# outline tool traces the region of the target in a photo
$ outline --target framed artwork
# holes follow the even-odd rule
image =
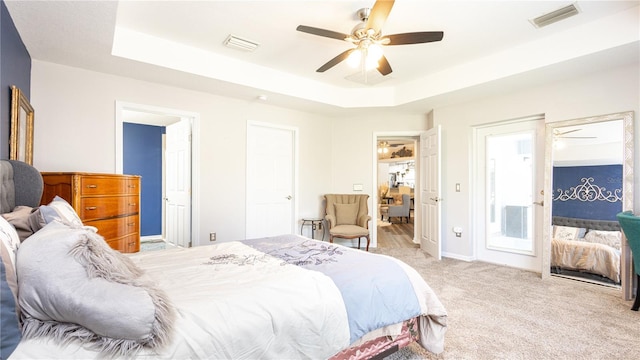
[[[34,122],[34,110],[20,89],[12,85],[11,120],[10,145],[10,159],[24,162],[33,165],[33,144]]]

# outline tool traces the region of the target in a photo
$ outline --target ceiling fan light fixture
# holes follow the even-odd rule
[[[359,49],[355,49],[347,58],[346,61],[349,66],[353,68],[357,68],[360,66],[362,58],[362,51],[358,48]]]

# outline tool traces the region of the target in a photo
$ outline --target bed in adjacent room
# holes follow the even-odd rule
[[[551,269],[552,273],[572,276],[576,275],[593,280],[597,280],[620,285],[620,271],[621,242],[622,235],[618,221],[581,219],[554,216],[552,221],[553,227],[553,234],[551,244]]]
[[[7,265],[12,273],[17,316],[21,321],[22,338],[10,357],[15,359],[46,358],[82,359],[106,357],[169,359],[183,358],[256,359],[310,358],[359,359],[381,358],[415,341],[433,353],[443,352],[447,318],[446,310],[435,293],[415,270],[397,259],[293,235],[225,242],[214,245],[124,255],[111,249],[95,231],[79,224],[64,199],[56,199],[46,206],[29,205],[37,211],[27,211],[22,223],[39,224],[33,234],[18,234],[5,218],[0,218],[3,253],[3,276]],[[8,205],[14,210],[19,204]],[[17,224],[15,215],[11,224]]]

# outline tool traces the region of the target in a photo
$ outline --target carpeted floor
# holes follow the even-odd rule
[[[630,311],[632,302],[623,301],[618,290],[596,285],[578,284],[574,281],[557,278],[542,280],[539,274],[480,262],[467,262],[444,258],[439,262],[427,256],[419,249],[385,248],[370,251],[392,256],[402,260],[414,267],[434,290],[448,311],[448,327],[444,352],[436,356],[417,346],[411,346],[389,356],[387,360],[431,359],[638,359],[640,355],[640,312]]]

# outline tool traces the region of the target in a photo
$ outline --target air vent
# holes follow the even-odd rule
[[[529,20],[536,28],[540,28],[554,23],[578,14],[579,10],[575,4],[571,4],[569,5],[548,13]]]
[[[238,37],[234,35],[230,35],[224,40],[224,45],[230,48],[232,48],[251,52],[255,50],[260,44],[256,42]]]

